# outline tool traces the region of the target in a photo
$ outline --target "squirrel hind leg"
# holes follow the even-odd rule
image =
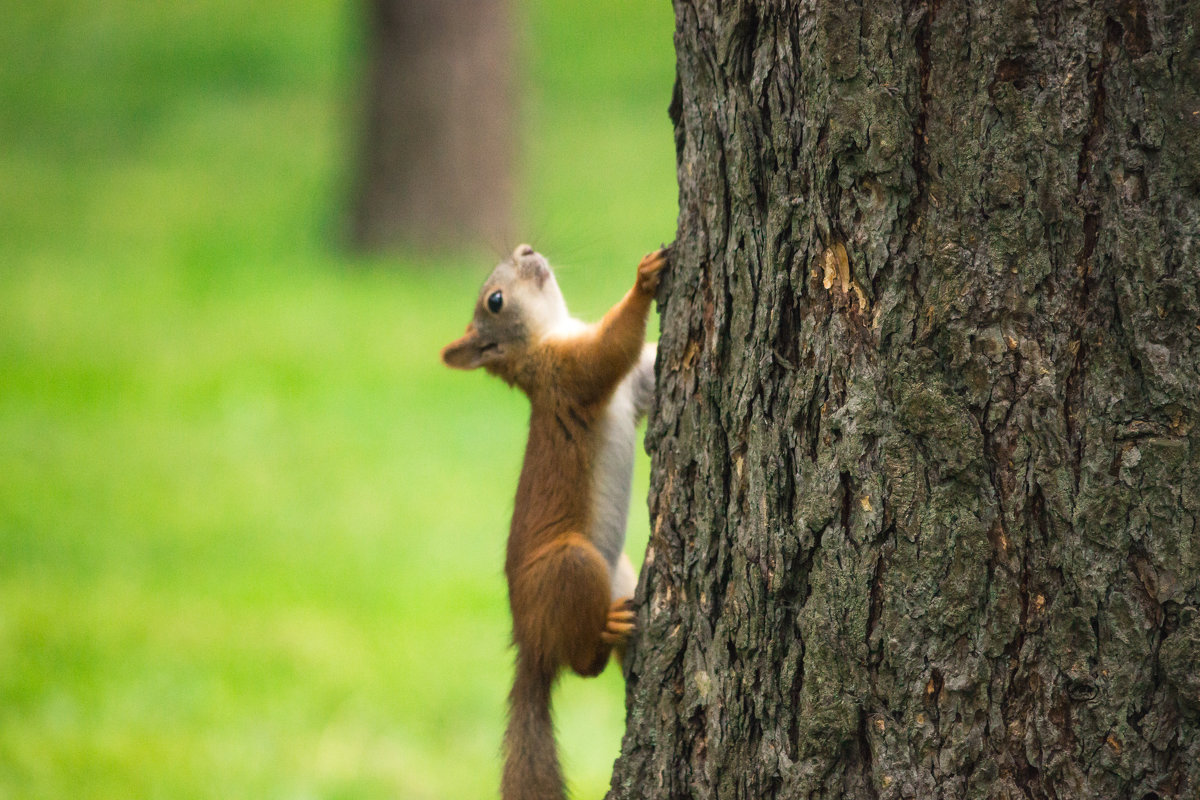
[[[612,647],[600,637],[607,624],[611,600],[608,564],[593,544],[580,534],[573,533],[562,537],[536,555],[513,583],[514,630],[519,646],[533,648],[546,662],[569,667],[581,675],[592,676],[603,670]]]

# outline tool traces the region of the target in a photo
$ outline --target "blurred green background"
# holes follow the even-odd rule
[[[452,373],[438,364],[438,348],[462,332],[480,282],[499,254],[351,258],[338,246],[353,163],[363,59],[362,11],[355,3],[207,1],[176,4],[109,0],[4,2],[0,37],[0,798],[459,798],[495,796],[511,658],[501,562],[528,411],[523,397],[481,374]],[[672,135],[666,113],[674,68],[668,3],[529,0],[518,4],[524,62],[520,209],[528,240],[549,256],[575,314],[594,319],[625,291],[641,254],[673,236],[676,210]],[[612,667],[599,680],[564,679],[555,704],[564,768],[577,797],[602,796],[624,727],[623,686]],[[638,562],[646,540],[645,457],[639,461],[628,550]]]

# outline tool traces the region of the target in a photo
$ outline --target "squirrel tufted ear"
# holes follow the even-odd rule
[[[472,324],[467,330],[464,336],[444,347],[441,353],[441,358],[444,364],[451,368],[469,370],[481,366],[484,346]]]

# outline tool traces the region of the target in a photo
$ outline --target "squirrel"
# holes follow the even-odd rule
[[[623,547],[630,495],[636,422],[646,413],[654,391],[655,345],[644,343],[647,316],[670,251],[665,247],[645,256],[638,265],[635,286],[595,324],[589,325],[571,317],[547,259],[523,243],[483,283],[467,333],[441,350],[445,365],[464,370],[481,368],[524,391],[531,404],[529,436],[515,499],[505,563],[516,653],[515,682],[510,694],[501,793],[503,800],[562,800],[566,793],[553,735],[550,689],[564,666],[585,677],[599,675],[615,648],[619,657],[635,625],[631,597],[638,581]]]

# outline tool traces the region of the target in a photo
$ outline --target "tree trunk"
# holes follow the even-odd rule
[[[507,0],[371,0],[368,93],[358,184],[354,200],[352,236],[355,246],[370,251],[399,245],[428,246],[496,245],[509,235],[513,185],[512,175],[514,113],[511,68],[514,33]]]
[[[672,268],[663,289],[658,402],[647,436],[652,465],[652,535],[640,590],[640,637],[628,658],[628,730],[609,798],[1200,798],[1200,41],[1200,4],[1159,0],[912,2],[704,3],[676,0],[678,79],[673,105],[681,211]]]

